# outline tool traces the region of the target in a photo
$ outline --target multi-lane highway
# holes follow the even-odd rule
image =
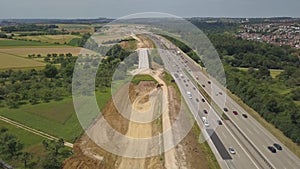
[[[182,52],[178,53],[179,49],[164,38],[154,35],[150,36],[159,50],[159,53],[164,62],[165,67],[173,76],[183,96],[202,131],[205,135],[211,137],[208,141],[222,168],[275,168],[282,169],[286,168],[291,169],[296,169],[300,168],[300,159],[290,151],[281,143],[268,131],[264,128],[241,107],[232,99],[226,95],[226,89],[221,86],[214,79],[209,77],[202,72],[197,64]],[[224,112],[230,120],[224,120],[220,126],[216,120],[222,120],[220,116],[210,105],[199,91],[197,86],[200,86],[209,96]],[[279,143],[283,148],[283,150],[276,153],[272,153],[266,147],[275,143]],[[209,126],[204,126],[202,117],[206,117],[209,124]],[[234,147],[236,154],[230,154],[228,150],[229,147]],[[166,46],[167,46],[177,50],[174,51],[166,49]],[[246,114],[248,118],[243,117],[242,114]],[[236,110],[237,116],[232,112]],[[229,111],[224,111],[224,107]]]

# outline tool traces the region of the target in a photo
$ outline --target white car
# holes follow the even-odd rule
[[[235,149],[233,147],[229,147],[229,152],[232,154],[236,154]]]
[[[209,124],[207,120],[205,122],[204,120],[204,125],[207,127],[209,127]]]

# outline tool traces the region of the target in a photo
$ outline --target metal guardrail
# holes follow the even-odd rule
[[[250,141],[249,140],[245,134],[238,128],[240,127],[236,127],[238,126],[230,120],[232,119],[229,119],[229,121],[238,131],[245,139],[251,146],[256,152],[263,160],[267,165],[270,169],[275,169],[268,160],[266,160],[264,156],[259,152],[261,151],[257,151],[259,150],[254,146],[252,142]]]
[[[266,161],[266,159],[253,144],[247,137],[233,121],[229,118],[228,119],[229,121],[238,131],[245,139],[255,151],[263,160],[267,165],[270,169],[275,169],[267,159]],[[212,107],[215,111],[216,112],[219,114],[219,113],[216,109],[216,107],[220,110],[219,111],[221,110],[218,106],[205,91],[193,77],[189,72],[185,70],[184,72],[187,76],[191,78],[192,83],[196,86],[197,86],[198,90],[200,88],[202,89],[199,90],[201,94],[205,97],[205,99],[210,101],[211,105],[215,104],[213,105],[217,106],[215,107],[212,106]]]

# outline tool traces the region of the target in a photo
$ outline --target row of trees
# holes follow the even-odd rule
[[[58,26],[54,25],[44,25],[28,24],[18,24],[20,25],[11,26],[7,26],[1,27],[1,31],[3,31],[9,33],[19,31],[17,32],[22,32],[39,31],[46,31],[52,29],[58,28]]]

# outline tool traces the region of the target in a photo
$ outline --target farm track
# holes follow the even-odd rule
[[[53,136],[46,133],[32,128],[19,123],[15,121],[9,119],[2,116],[0,116],[0,120],[4,122],[8,123],[14,126],[22,129],[37,135],[50,140],[59,140],[59,138]],[[69,142],[64,142],[64,145],[68,147],[73,148],[73,144]]]

